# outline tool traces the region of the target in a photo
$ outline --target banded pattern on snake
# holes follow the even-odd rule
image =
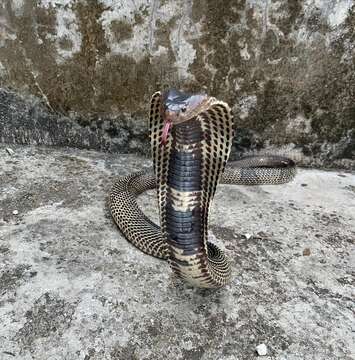
[[[172,89],[164,93],[157,92],[152,96],[149,123],[154,174],[138,173],[119,178],[110,192],[109,205],[114,220],[126,238],[142,251],[155,257],[168,260],[173,271],[180,277],[197,287],[212,288],[222,287],[230,280],[231,268],[229,260],[219,248],[207,240],[209,210],[218,183],[249,185],[272,184],[280,184],[290,181],[295,175],[296,170],[294,162],[288,158],[277,156],[260,156],[246,157],[233,163],[232,167],[226,167],[233,139],[233,120],[229,106],[225,103],[202,94],[190,95]],[[141,192],[157,188],[160,223],[160,227],[154,223],[139,209],[136,199]]]

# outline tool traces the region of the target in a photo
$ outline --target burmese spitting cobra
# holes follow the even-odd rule
[[[141,172],[119,178],[110,193],[109,205],[114,221],[127,239],[142,251],[152,256],[168,260],[173,271],[180,277],[197,287],[216,288],[225,285],[230,278],[231,268],[229,260],[219,248],[207,240],[209,210],[218,183],[251,185],[264,184],[281,184],[289,181],[296,175],[295,163],[290,159],[278,156],[260,156],[246,157],[233,163],[233,167],[225,168],[232,145],[233,135],[233,119],[229,105],[210,96],[199,94],[192,95],[173,90],[162,93],[158,92],[151,97],[149,124],[154,174]],[[157,187],[160,221],[160,227],[143,214],[137,204],[136,198],[140,193]]]

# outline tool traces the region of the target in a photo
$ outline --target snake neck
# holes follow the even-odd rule
[[[208,215],[202,205],[201,199],[202,195],[202,148],[203,132],[199,121],[194,118],[184,123],[174,126],[172,134],[173,139],[168,167],[165,219],[162,220],[166,225],[166,238],[170,251],[170,263],[173,270],[176,274],[194,285],[210,287],[213,280],[209,273],[206,239]]]

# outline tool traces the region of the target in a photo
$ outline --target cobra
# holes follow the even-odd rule
[[[171,89],[163,93],[157,92],[152,96],[150,106],[149,126],[154,173],[139,172],[118,178],[110,193],[109,205],[112,216],[121,231],[130,242],[145,253],[168,261],[174,273],[196,287],[209,288],[217,288],[225,285],[231,278],[231,264],[224,252],[208,240],[208,229],[209,211],[218,183],[246,185],[277,184],[288,182],[295,176],[296,170],[295,163],[288,158],[277,156],[260,156],[246,157],[226,167],[233,140],[233,118],[228,104],[203,94],[188,94]],[[148,218],[137,205],[137,196],[147,190],[157,188],[160,227]]]

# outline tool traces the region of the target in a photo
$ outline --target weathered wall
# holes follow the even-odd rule
[[[245,151],[274,146],[288,145],[300,149],[302,163],[351,167],[355,154],[355,63],[354,58],[355,26],[355,0],[347,0],[156,0],[115,1],[107,0],[0,0],[0,86],[15,89],[18,93],[37,95],[50,110],[60,114],[49,116],[43,133],[38,135],[39,129],[32,128],[39,123],[28,110],[38,109],[38,104],[31,97],[22,107],[17,117],[10,105],[13,95],[5,91],[1,93],[3,103],[0,113],[0,134],[2,141],[30,142],[37,133],[36,142],[56,143],[56,135],[65,139],[64,143],[113,150],[133,150],[146,148],[145,117],[149,97],[154,91],[171,85],[193,91],[203,90],[230,103],[234,110],[237,131],[234,150]],[[60,135],[60,126],[54,126],[56,131],[51,130],[50,124],[64,123],[71,125],[71,130]],[[9,121],[8,112],[16,120],[16,129]],[[27,122],[20,123],[25,107]],[[99,139],[93,142],[87,139],[88,134]],[[135,131],[128,125],[134,123]]]

